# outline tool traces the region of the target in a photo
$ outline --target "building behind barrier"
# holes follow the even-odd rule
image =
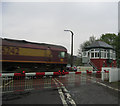
[[[92,66],[93,68],[93,70],[98,71],[102,71],[102,67],[117,67],[116,62],[116,54],[114,48],[110,45],[109,45],[106,43],[102,41],[95,41],[95,42],[88,46],[87,45],[83,51],[82,56],[82,63],[86,66]]]

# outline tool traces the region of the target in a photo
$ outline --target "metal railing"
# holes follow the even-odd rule
[[[94,71],[98,71],[97,67],[89,58],[89,62],[88,63],[96,70]]]

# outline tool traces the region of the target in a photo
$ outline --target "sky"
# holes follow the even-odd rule
[[[4,38],[8,38],[21,40],[25,40],[33,42],[44,43],[59,45],[61,45],[67,48],[69,54],[71,50],[71,33],[69,32],[64,31],[65,29],[73,31],[74,35],[74,50],[72,54],[77,55],[80,44],[89,39],[89,37],[94,35],[97,39],[98,38],[103,34],[108,33],[118,33],[118,3],[117,1],[98,2],[68,2],[12,2],[8,2],[8,0],[5,1],[1,3],[3,4],[0,6],[2,15],[2,30],[1,37]]]

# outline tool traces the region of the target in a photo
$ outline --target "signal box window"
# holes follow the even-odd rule
[[[95,55],[95,57],[99,58],[99,53],[96,52]]]
[[[94,57],[94,53],[91,53],[91,57]]]

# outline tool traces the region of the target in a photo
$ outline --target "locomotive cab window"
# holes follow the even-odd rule
[[[65,52],[60,52],[59,55],[60,58],[65,58]]]

